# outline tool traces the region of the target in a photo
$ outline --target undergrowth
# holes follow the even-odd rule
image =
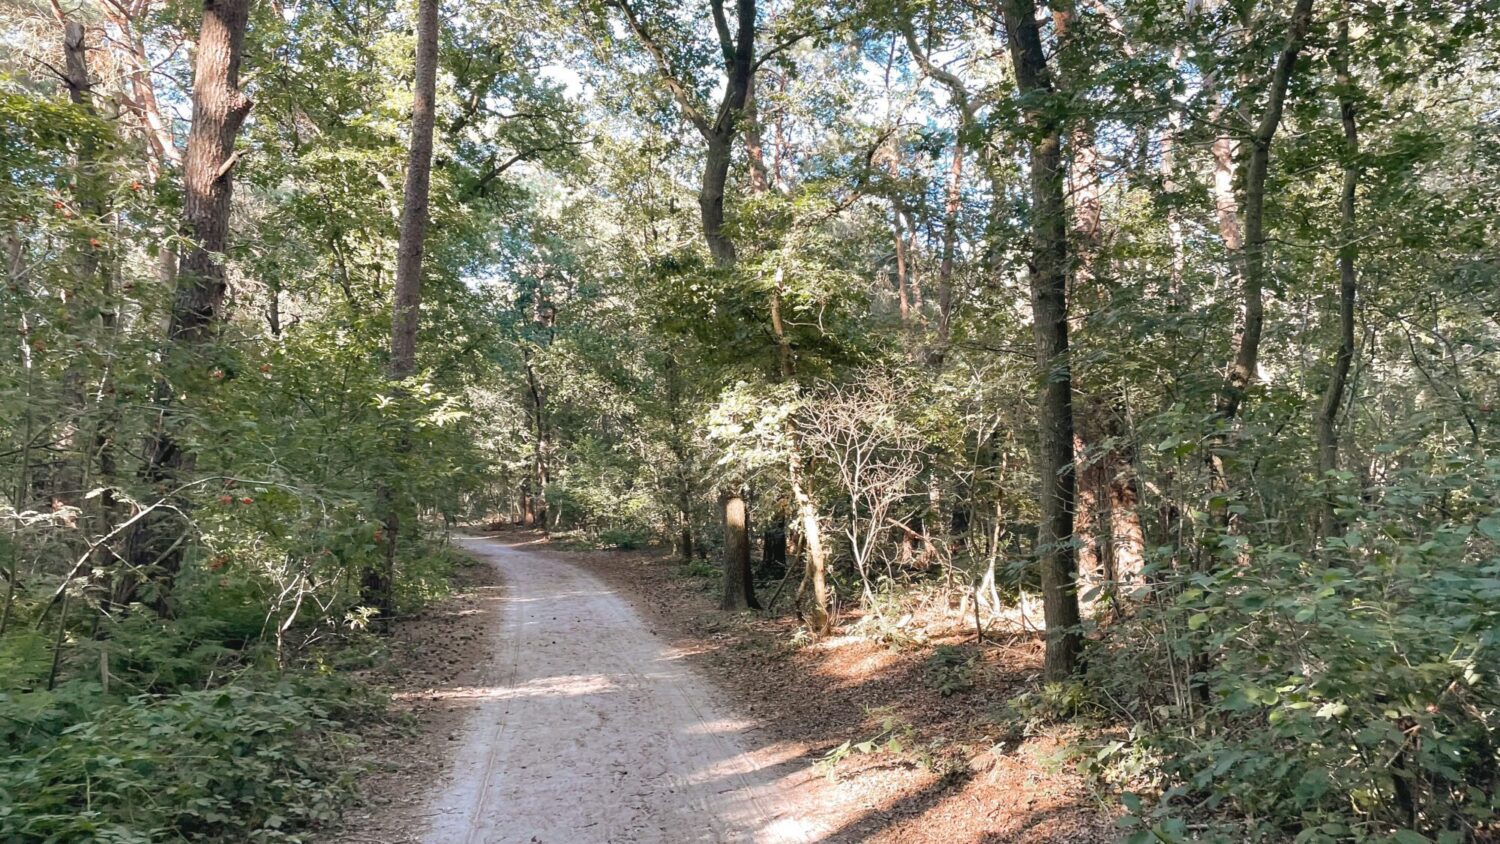
[[[304,624],[283,633],[279,648],[275,629],[267,629],[264,603],[253,582],[229,572],[222,577],[185,579],[175,618],[163,619],[141,606],[105,622],[102,632],[81,622],[71,627],[54,670],[55,640],[32,623],[0,639],[0,842],[101,842],[226,841],[293,842],[334,821],[355,793],[360,726],[383,711],[386,698],[341,672],[380,659],[382,640],[359,623],[361,615],[351,604],[341,624]],[[427,552],[409,564],[403,609],[417,606],[444,593],[453,559],[442,552]]]

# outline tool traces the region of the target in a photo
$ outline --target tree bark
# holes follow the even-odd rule
[[[170,317],[167,342],[168,353],[185,357],[198,353],[213,342],[215,328],[221,320],[227,281],[225,268],[217,257],[227,249],[237,137],[252,103],[239,89],[239,72],[251,0],[205,0],[195,59],[192,120],[184,163],[184,209],[182,234],[191,244],[177,274],[177,289]],[[127,542],[127,556],[136,575],[116,582],[115,601],[122,604],[134,598],[142,576],[156,578],[158,587],[154,602],[159,612],[168,612],[168,597],[181,564],[183,543],[171,537],[172,515],[158,509],[159,515],[141,520]],[[142,479],[164,493],[193,470],[194,458],[177,440],[178,415],[171,386],[161,381],[155,391],[161,415],[146,445]]]
[[[416,341],[419,324],[425,239],[429,216],[429,199],[435,115],[435,95],[438,36],[438,0],[419,0],[417,10],[411,135],[405,179],[392,304],[389,379],[399,385],[416,373]],[[385,537],[383,568],[367,567],[361,579],[362,601],[387,616],[392,609],[396,559],[402,527],[402,509],[393,481],[387,481],[379,493]],[[410,450],[410,433],[402,421],[395,445],[397,470]]]
[[[1082,644],[1073,546],[1075,494],[1071,373],[1068,355],[1067,261],[1068,257],[1064,170],[1062,164],[1062,129],[1053,100],[1055,92],[1040,38],[1034,0],[1006,0],[1003,9],[1008,44],[1030,138],[1030,280],[1038,377],[1041,383],[1038,408],[1040,508],[1036,555],[1041,572],[1047,640],[1043,672],[1049,680],[1062,680],[1077,672]]]
[[[694,540],[692,525],[692,507],[693,487],[687,428],[684,416],[682,386],[678,359],[675,353],[669,352],[666,361],[666,381],[669,419],[671,431],[670,445],[675,462],[676,494],[679,514],[679,552],[683,562],[690,562],[693,556]]]
[[[699,201],[705,238],[715,262],[722,267],[732,267],[737,257],[735,244],[723,231],[725,190],[735,136],[749,99],[753,82],[754,39],[756,28],[756,0],[736,0],[736,34],[731,40],[722,0],[711,0],[712,11],[719,35],[727,78],[725,90],[715,120],[701,129],[707,143],[704,173]]]
[[[909,264],[908,245],[904,229],[901,210],[899,202],[892,200],[892,237],[894,251],[899,320],[904,333],[911,330],[913,318],[913,304],[908,281]]]
[[[65,404],[58,422],[61,428],[55,445],[58,455],[46,477],[47,494],[54,506],[80,504],[89,461],[84,430],[89,413],[84,357],[70,358],[65,370],[62,383]],[[69,324],[81,329],[87,324],[86,309],[94,309],[101,299],[95,284],[100,279],[99,241],[75,236],[69,240],[68,250],[73,270],[71,285],[61,298]],[[87,64],[86,29],[81,23],[59,16],[63,31],[64,73],[63,80],[71,103],[90,116],[95,115]],[[81,137],[72,169],[71,193],[82,220],[92,227],[103,222],[104,195],[97,177],[97,151],[90,135]]]
[[[140,29],[134,24],[149,12],[152,0],[141,0],[133,5],[110,3],[99,4],[104,16],[121,32],[114,42],[119,48],[117,55],[123,56],[124,70],[130,81],[130,92],[134,99],[127,101],[128,108],[138,114],[150,154],[147,160],[148,176],[154,182],[160,175],[165,163],[181,163],[182,157],[176,146],[170,125],[163,116],[151,77],[152,67]]]
[[[721,267],[734,266],[737,256],[733,241],[724,234],[724,199],[727,180],[732,154],[732,137],[716,133],[707,138],[704,170],[699,198],[701,220],[705,239],[714,262]]]
[[[1337,424],[1355,348],[1355,312],[1358,292],[1356,232],[1356,196],[1360,173],[1357,114],[1348,65],[1350,45],[1348,14],[1339,20],[1338,46],[1332,53],[1345,144],[1340,214],[1340,246],[1338,260],[1340,279],[1339,314],[1339,344],[1334,357],[1333,367],[1316,419],[1318,446],[1318,474],[1320,483],[1325,485],[1319,528],[1320,536],[1328,536],[1337,529],[1332,473],[1340,469]]]
[[[771,175],[765,162],[764,147],[756,90],[757,86],[753,73],[749,85],[744,117],[746,154],[749,167],[749,182],[752,195],[760,195],[768,192],[771,188]]]
[[[796,602],[799,614],[803,598],[810,588],[812,595],[812,607],[807,620],[814,633],[823,634],[830,630],[834,620],[831,615],[826,568],[826,557],[821,535],[821,523],[815,502],[807,490],[803,469],[802,440],[795,421],[789,419],[785,428],[788,440],[787,459],[788,481],[797,513],[797,522],[803,534],[803,576],[799,585]],[[771,327],[778,346],[781,379],[784,383],[795,380],[795,358],[781,313],[782,277],[778,271],[771,294],[770,303]]]
[[[821,536],[821,524],[814,500],[807,490],[804,477],[801,438],[794,421],[789,419],[786,424],[788,481],[796,513],[796,522],[802,533],[803,574],[797,593],[796,604],[800,614],[803,596],[811,589],[813,602],[808,621],[814,633],[826,633],[831,626],[826,571],[826,559]],[[794,382],[796,375],[795,355],[781,313],[784,290],[782,273],[777,271],[768,302],[770,322],[778,353],[778,372],[782,383]],[[746,127],[746,149],[750,172],[752,194],[762,194],[770,189],[770,175],[766,165],[752,95]]]
[[[76,402],[78,418],[68,436],[80,443],[66,475],[64,496],[81,496],[88,485],[103,489],[93,502],[74,499],[84,511],[85,522],[92,536],[108,536],[117,524],[119,504],[115,489],[119,482],[114,442],[120,416],[112,369],[105,364],[96,383],[83,390],[85,375],[70,364],[66,382],[70,398]],[[76,285],[68,302],[85,303],[97,312],[100,347],[112,342],[117,319],[111,260],[98,242],[79,246]],[[63,19],[66,80],[70,101],[90,114],[96,114],[87,62],[86,28],[79,22]],[[82,216],[94,225],[104,226],[109,210],[108,195],[97,174],[96,148],[87,138],[80,145],[74,189]],[[107,613],[109,606],[109,580],[115,569],[114,549],[102,544],[93,551],[95,578],[91,586],[104,592],[98,598]],[[92,428],[84,423],[93,411]],[[89,394],[96,396],[90,407]]]
[[[435,115],[435,87],[437,64],[438,17],[437,0],[418,0],[417,36],[410,144],[404,187],[404,198],[400,227],[395,284],[393,291],[390,376],[392,380],[403,380],[416,372],[415,350],[422,290],[422,273],[426,231],[429,218],[429,198]]]
[[[193,122],[184,163],[184,236],[192,242],[179,267],[178,295],[172,314],[170,333],[173,342],[200,345],[208,342],[220,318],[227,285],[226,269],[216,256],[224,252],[228,244],[228,226],[232,195],[232,172],[238,156],[234,150],[235,140],[252,103],[238,89],[238,75],[251,0],[205,0],[202,32],[198,41],[194,85]]]
[[[750,550],[748,509],[743,493],[737,489],[724,493],[721,499],[724,528],[724,562],[722,610],[760,609],[754,594]]]

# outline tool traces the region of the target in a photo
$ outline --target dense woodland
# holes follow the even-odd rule
[[[995,0],[735,0],[204,0],[5,0],[0,18],[0,213],[6,270],[0,300],[0,839],[21,841],[290,840],[336,816],[352,788],[341,758],[373,696],[343,676],[360,644],[444,589],[454,526],[511,521],[603,547],[657,546],[721,573],[723,609],[797,612],[806,633],[899,638],[916,598],[984,632],[1019,609],[1046,640],[1035,693],[1060,718],[1089,718],[1117,739],[1085,758],[1122,808],[1121,835],[1143,840],[1493,841],[1500,767],[1500,417],[1500,7],[1489,0]]]

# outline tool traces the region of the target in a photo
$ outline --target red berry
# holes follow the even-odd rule
[[[240,503],[247,505],[253,503],[254,499],[248,496],[240,498]]]

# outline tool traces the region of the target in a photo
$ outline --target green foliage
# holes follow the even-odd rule
[[[1199,653],[1207,656],[1191,683],[1209,698],[1198,704],[1186,687],[1170,698],[1122,679],[1122,664],[1136,660],[1122,645],[1101,661],[1094,680],[1130,699],[1154,701],[1148,723],[1133,738],[1135,752],[1156,758],[1167,784],[1152,811],[1167,815],[1203,801],[1256,820],[1241,833],[1268,840],[1299,830],[1299,841],[1382,840],[1394,828],[1440,840],[1492,822],[1496,815],[1497,725],[1500,698],[1497,626],[1500,614],[1500,537],[1489,503],[1500,491],[1500,462],[1452,456],[1447,475],[1408,472],[1373,503],[1350,499],[1343,512],[1348,525],[1311,559],[1291,548],[1234,546],[1245,562],[1188,578],[1170,603],[1149,607],[1129,623],[1133,629],[1162,625],[1175,631],[1170,658],[1185,672]]]
[[[942,696],[947,697],[972,690],[975,684],[975,673],[978,667],[978,655],[963,647],[950,645],[938,645],[926,660],[926,683]]]
[[[1037,734],[1047,727],[1068,721],[1098,714],[1099,708],[1088,686],[1079,682],[1044,683],[1040,688],[1024,691],[1008,700],[1000,707],[995,720],[1016,735],[1025,736]]]
[[[718,567],[703,559],[695,558],[683,564],[683,571],[687,576],[707,580],[716,580],[722,577],[722,573]]]
[[[915,728],[909,722],[889,710],[881,708],[869,711],[870,716],[879,718],[879,730],[872,736],[863,740],[847,740],[826,752],[817,762],[817,767],[821,768],[830,781],[835,779],[837,765],[851,756],[884,753],[900,756],[910,751],[918,752],[919,758],[926,758],[920,754]]]
[[[598,538],[599,544],[604,547],[625,551],[638,549],[646,545],[646,538],[639,533],[621,529],[611,529],[601,532]]]
[[[0,695],[0,721],[5,721],[8,751],[0,768],[0,835],[11,841],[78,841],[141,842],[179,840],[293,841],[305,828],[332,821],[353,787],[346,752],[354,740],[343,733],[350,705],[326,703],[348,697],[350,690],[332,680],[305,680],[254,687],[241,684],[164,695],[141,694],[101,704],[99,686],[81,680],[51,690]]]

